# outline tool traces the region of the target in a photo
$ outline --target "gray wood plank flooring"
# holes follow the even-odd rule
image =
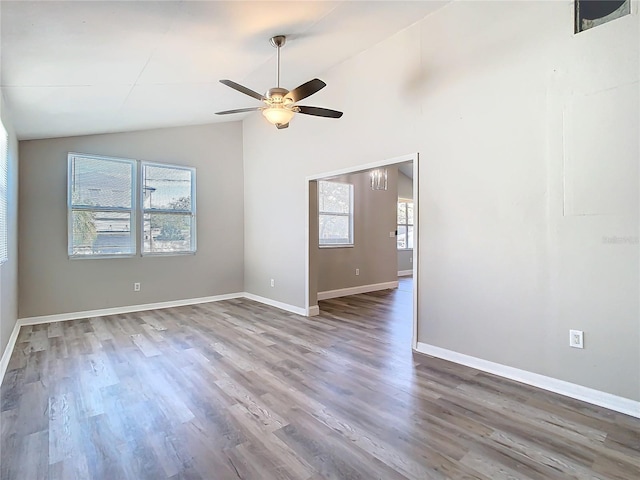
[[[402,279],[399,289],[322,301],[320,317],[304,318],[245,299],[23,327],[2,385],[1,410],[1,480],[76,479],[214,479],[273,480],[386,479],[640,479],[640,420],[411,351],[411,279]]]

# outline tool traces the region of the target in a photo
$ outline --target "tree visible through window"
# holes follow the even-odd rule
[[[68,191],[69,217],[69,237],[68,246],[69,256],[84,258],[135,255],[138,250],[144,254],[161,254],[194,253],[196,244],[195,227],[195,169],[184,167],[78,154],[69,154]],[[140,249],[137,249],[137,238],[141,238]],[[141,173],[139,184],[136,178],[139,169]]]
[[[147,163],[143,163],[142,168],[143,218],[144,230],[143,253],[190,253],[195,252],[195,189],[195,170],[190,168]]]
[[[413,249],[414,245],[414,212],[413,207],[414,205],[412,201],[403,200],[398,202],[397,225],[398,229],[397,242],[397,249]]]
[[[70,256],[119,256],[134,255],[136,251],[135,242],[135,204],[133,194],[135,182],[135,160],[129,160],[69,154],[69,191],[68,195],[69,209],[69,241],[68,248]]]
[[[353,184],[324,181],[318,181],[319,230],[319,246],[348,246],[353,245]]]

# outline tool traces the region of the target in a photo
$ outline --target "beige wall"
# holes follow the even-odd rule
[[[245,290],[300,307],[305,307],[305,178],[414,152],[420,152],[420,259],[418,340],[428,344],[640,401],[640,363],[638,214],[639,20],[636,1],[633,14],[574,36],[572,2],[454,2],[387,40],[319,76],[328,86],[312,97],[313,104],[343,110],[345,115],[338,121],[299,115],[287,130],[277,131],[256,115],[244,121],[245,209]],[[585,350],[568,347],[569,328],[585,331]],[[384,112],[377,112],[379,94],[384,91]],[[616,128],[597,128],[599,117]],[[272,290],[268,285],[269,276],[281,279]]]
[[[111,134],[28,141],[20,142],[20,207],[19,314],[20,318],[210,296],[243,291],[243,200],[242,131],[240,122]],[[197,252],[194,256],[140,257],[114,259],[69,259],[67,255],[67,211],[66,206],[67,152],[75,152],[129,158],[191,166],[197,169]],[[133,292],[133,282],[141,282],[141,292]]]
[[[10,112],[5,108],[4,100],[0,94],[0,113],[3,124],[8,134],[8,215],[7,219],[8,241],[8,260],[0,266],[0,356],[4,352],[18,317],[18,203],[18,144],[11,121]]]
[[[388,282],[397,280],[396,238],[388,235],[396,229],[397,168],[388,166],[388,191],[371,191],[369,171],[329,179],[336,182],[354,184],[354,246],[342,248],[319,248],[316,235],[313,245],[316,250],[317,266],[317,289],[321,292]],[[355,275],[355,268],[359,269],[359,275]],[[317,202],[317,195],[311,201]]]

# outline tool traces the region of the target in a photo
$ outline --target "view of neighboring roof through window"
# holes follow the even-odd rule
[[[137,163],[133,160],[69,154],[69,238],[68,247],[70,256],[84,257],[89,256],[129,256],[136,254],[135,233],[135,204],[133,196]]]
[[[142,200],[143,222],[143,254],[178,253],[195,253],[195,169],[183,167],[142,162]]]
[[[131,159],[114,158],[70,153],[68,168],[68,198],[69,212],[68,235],[68,255],[73,258],[94,258],[132,256],[139,252],[143,254],[171,254],[194,253],[196,244],[195,225],[195,168],[144,162]],[[141,171],[139,183],[137,171]]]

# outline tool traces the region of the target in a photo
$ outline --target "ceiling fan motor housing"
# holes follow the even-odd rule
[[[275,87],[268,90],[265,95],[265,99],[269,101],[268,103],[273,104],[288,104],[293,103],[292,99],[285,96],[290,92],[286,89],[277,87]]]

